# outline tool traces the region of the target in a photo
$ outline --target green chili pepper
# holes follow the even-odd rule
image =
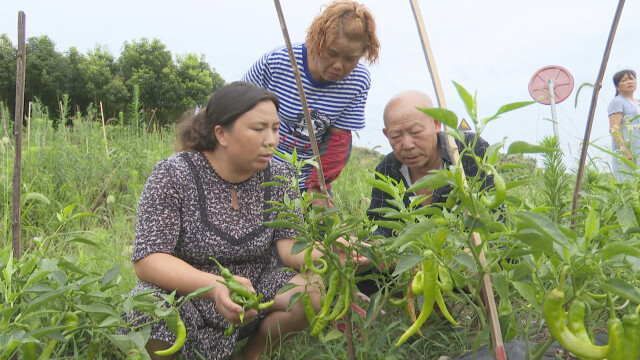
[[[600,346],[594,345],[589,342],[586,342],[580,339],[569,330],[566,325],[566,314],[563,308],[564,302],[564,293],[558,289],[553,289],[547,296],[543,304],[543,311],[547,326],[553,338],[567,350],[580,357],[596,359],[604,359],[612,355],[617,348],[619,337],[618,329],[612,321],[609,331],[610,337],[609,345]]]
[[[415,294],[419,294],[423,293],[423,281],[424,281],[423,277],[423,273],[420,269],[416,274],[413,279],[411,285],[412,292]]]
[[[626,314],[622,317],[622,321],[624,330],[624,335],[626,343],[625,350],[626,348],[626,359],[636,359],[640,358],[640,316],[634,313],[631,314]]]
[[[228,328],[224,331],[223,336],[226,337],[230,336],[233,332],[234,332],[235,328],[234,324],[230,324]]]
[[[454,286],[452,278],[447,267],[439,265],[438,266],[438,271],[439,285],[442,290],[443,291],[447,292],[452,291]]]
[[[488,165],[493,175],[494,189],[494,199],[490,200],[485,196],[481,196],[481,200],[486,207],[490,209],[496,208],[502,204],[505,200],[507,191],[505,182],[501,175],[497,171],[492,165]]]
[[[440,288],[436,287],[435,292],[435,299],[437,304],[441,311],[443,316],[453,325],[455,326],[459,325],[459,322],[458,322],[454,319],[453,318],[449,312],[443,298]]]
[[[313,323],[314,319],[315,319],[316,315],[311,299],[307,291],[303,292],[301,298],[304,312],[309,324]]]
[[[403,343],[421,327],[427,319],[431,312],[435,301],[437,285],[437,269],[436,264],[433,258],[434,254],[430,249],[423,252],[424,261],[422,261],[423,283],[423,294],[424,300],[421,312],[416,320],[401,336],[395,345],[399,346]]]
[[[310,335],[315,336],[319,334],[326,326],[329,320],[328,316],[330,308],[338,288],[340,277],[340,271],[337,269],[332,269],[332,271],[329,275],[329,283],[326,295],[320,311],[316,317]]]
[[[327,261],[321,258],[316,259],[315,261],[321,262],[323,267],[319,268],[314,265],[314,261],[312,260],[311,255],[314,247],[310,247],[305,251],[304,256],[305,264],[310,271],[316,274],[323,274],[327,271],[328,267]]]
[[[617,318],[614,314],[607,322],[608,329],[609,343],[610,344],[617,339],[617,343],[614,349],[612,354],[608,357],[608,360],[629,360],[634,358],[628,357],[626,338],[625,340],[624,329],[621,320]]]
[[[175,335],[176,339],[172,346],[164,350],[155,351],[155,354],[162,356],[170,355],[175,353],[179,351],[185,343],[187,334],[186,329],[185,323],[180,318],[178,314],[177,331]]]
[[[592,339],[589,336],[584,323],[584,319],[586,306],[584,302],[576,299],[571,305],[568,314],[568,326],[569,330],[581,340],[586,342],[593,343]]]

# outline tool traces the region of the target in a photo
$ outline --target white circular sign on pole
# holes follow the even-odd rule
[[[530,94],[534,100],[546,105],[551,105],[552,119],[554,126],[554,134],[558,138],[558,131],[555,107],[555,104],[559,103],[568,98],[572,91],[574,86],[574,80],[572,75],[563,67],[555,65],[550,65],[542,68],[535,72],[530,81],[528,87]]]

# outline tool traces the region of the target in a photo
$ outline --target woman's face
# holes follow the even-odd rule
[[[616,88],[620,94],[633,94],[637,87],[637,82],[635,77],[631,74],[625,74],[620,80]]]
[[[339,36],[331,43],[320,50],[320,55],[316,58],[309,58],[309,69],[313,79],[319,82],[336,82],[345,78],[354,70],[358,63],[364,52],[364,43],[361,41],[355,41],[347,40],[345,37]]]
[[[232,159],[231,167],[235,170],[236,175],[249,177],[255,172],[264,169],[272,158],[273,154],[269,147],[275,148],[279,140],[279,128],[280,124],[276,108],[273,102],[266,100],[258,103],[253,108],[237,118],[231,127],[227,131],[217,126],[217,134],[220,146],[225,147],[230,159]]]

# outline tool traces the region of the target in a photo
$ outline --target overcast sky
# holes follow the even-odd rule
[[[480,117],[489,117],[503,104],[530,100],[528,85],[533,73],[546,65],[560,65],[574,76],[575,87],[569,98],[556,106],[560,137],[569,167],[577,165],[591,100],[592,88],[583,88],[575,109],[576,91],[581,83],[595,83],[618,1],[612,0],[563,0],[509,1],[487,0],[430,1],[420,0],[420,6],[449,109],[468,119],[451,81],[456,81],[472,93],[477,91]],[[27,37],[47,34],[56,44],[56,49],[62,53],[74,46],[84,53],[98,44],[105,45],[117,58],[124,42],[138,41],[142,37],[159,39],[174,55],[188,53],[204,54],[208,62],[228,82],[239,79],[259,56],[284,42],[273,0],[154,1],[94,1],[0,0],[0,33],[7,33],[16,46],[18,10],[25,11]],[[379,63],[371,66],[372,84],[366,110],[367,122],[355,143],[387,153],[391,149],[382,133],[382,108],[395,93],[409,89],[423,90],[436,99],[409,1],[391,0],[360,0],[374,13],[382,46]],[[640,0],[626,1],[617,31],[596,109],[591,141],[607,148],[610,142],[606,109],[615,92],[611,79],[614,72],[627,68],[640,69]],[[491,144],[507,138],[507,144],[520,140],[535,143],[547,135],[553,135],[550,106],[535,104],[499,118],[482,134]],[[292,42],[303,41],[309,24],[327,0],[280,0]],[[594,157],[608,157],[592,147],[589,154]]]

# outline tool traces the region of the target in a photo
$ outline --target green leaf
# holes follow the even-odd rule
[[[68,286],[61,287],[51,292],[43,294],[38,297],[28,304],[23,313],[30,314],[28,313],[34,312],[44,305],[57,298],[63,296],[66,291],[77,287],[74,285],[66,285]]]
[[[504,105],[497,111],[493,117],[495,118],[504,113],[511,111],[536,103],[536,101],[528,101],[524,102],[516,102]]]
[[[111,269],[106,272],[102,279],[102,286],[103,288],[112,281],[119,275],[119,272],[121,265],[119,265]]]
[[[485,159],[488,163],[493,165],[497,164],[497,163],[499,159],[499,149],[503,147],[505,143],[505,139],[503,141],[490,145],[487,149],[485,153]]]
[[[575,247],[569,242],[565,236],[551,220],[539,214],[522,211],[513,215],[521,221],[517,225],[519,229],[532,230],[539,232],[543,241],[547,241],[550,240],[563,247],[571,250],[575,250]]]
[[[407,192],[414,192],[426,188],[436,189],[444,186],[449,185],[455,186],[456,184],[455,180],[452,175],[450,171],[439,171],[425,176],[416,181],[412,186],[407,189]]]
[[[615,242],[611,242],[605,245],[601,250],[602,260],[605,261],[615,256],[620,255],[627,255],[635,257],[640,259],[640,249],[638,246],[634,247],[617,241]]]
[[[629,300],[636,304],[640,303],[640,289],[634,287],[628,283],[624,280],[619,278],[611,278],[600,284],[600,287],[605,291],[611,294],[617,295],[624,298]]]
[[[185,295],[184,301],[187,301],[209,291],[210,290],[216,286],[208,286],[206,287],[205,287],[197,289],[191,293],[186,296]]]
[[[448,127],[453,129],[457,129],[458,125],[458,119],[455,113],[447,109],[439,108],[423,108],[417,107],[417,109],[430,116],[441,123]]]
[[[74,242],[82,243],[96,247],[99,245],[98,243],[92,240],[84,238],[79,237],[75,237],[73,238],[72,238],[65,240],[65,243],[69,243]]]
[[[503,273],[496,273],[492,274],[492,279],[493,285],[500,298],[500,299],[507,300],[508,298],[509,288],[508,281],[506,277]]]
[[[589,241],[593,239],[597,235],[599,231],[600,221],[599,216],[593,208],[589,208],[589,212],[585,221],[585,236]]]
[[[463,87],[459,84],[454,81],[453,83],[457,91],[465,106],[467,112],[470,116],[473,122],[477,122],[477,105],[474,97],[472,97],[468,91]],[[457,124],[456,126],[451,128],[457,128]]]
[[[389,184],[381,180],[375,179],[367,179],[365,180],[367,184],[384,192],[393,197],[397,197],[398,195],[398,190],[393,187]]]
[[[536,287],[529,283],[522,282],[516,281],[512,283],[514,287],[527,302],[533,305],[537,308],[540,306],[536,295]]]
[[[621,207],[617,209],[616,213],[616,217],[618,221],[618,223],[622,226],[624,230],[626,230],[636,225],[636,220],[635,215],[631,206],[625,203]]]
[[[554,149],[543,147],[538,145],[530,144],[526,142],[522,141],[514,141],[509,147],[506,155],[518,154],[529,153],[537,153],[550,152]]]
[[[406,271],[410,270],[423,260],[423,256],[415,254],[410,254],[404,256],[399,259],[395,269],[391,276],[396,276],[401,274]]]
[[[344,334],[339,330],[334,328],[328,332],[321,340],[322,342],[326,343],[333,340],[340,339],[344,337]]]
[[[115,309],[110,307],[103,304],[97,304],[89,305],[79,304],[75,306],[80,310],[84,311],[91,314],[104,314],[114,316],[119,316]]]
[[[402,231],[405,227],[406,225],[400,222],[396,221],[392,221],[374,220],[372,223],[381,227],[387,228],[398,231]]]

